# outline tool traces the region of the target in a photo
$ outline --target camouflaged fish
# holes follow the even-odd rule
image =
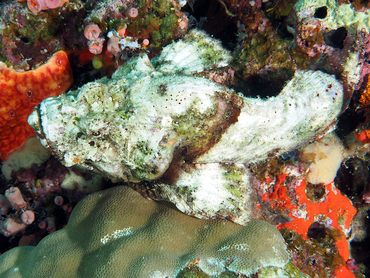
[[[231,58],[230,52],[222,47],[221,43],[200,30],[193,30],[181,40],[165,47],[159,56],[150,61],[145,53],[130,60],[116,70],[111,79],[105,78],[84,85],[79,89],[57,97],[48,98],[36,107],[28,122],[35,130],[44,146],[50,148],[55,156],[67,167],[77,165],[83,168],[96,171],[112,179],[136,182],[151,180],[157,180],[166,199],[173,201],[181,210],[193,215],[212,215],[229,208],[233,201],[245,205],[251,192],[247,184],[249,175],[245,165],[288,152],[309,141],[325,131],[334,122],[341,111],[343,99],[343,87],[335,77],[320,71],[297,71],[278,96],[265,99],[244,97],[229,88],[202,77],[202,73],[227,66]],[[237,178],[226,178],[230,172],[236,173]],[[234,204],[232,209],[240,209]]]

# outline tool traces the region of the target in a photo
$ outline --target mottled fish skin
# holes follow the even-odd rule
[[[175,150],[186,149],[183,157],[195,157],[199,154],[204,152],[217,141],[228,125],[236,120],[241,109],[232,101],[237,98],[229,89],[204,78],[198,77],[154,74],[126,82],[125,78],[115,79],[107,83],[94,82],[82,87],[78,94],[72,92],[61,97],[46,100],[35,109],[34,116],[34,122],[30,117],[30,123],[41,137],[45,138],[46,145],[50,147],[55,155],[68,167],[78,164],[86,168],[92,167],[113,179],[120,179],[134,181],[155,179],[161,176],[167,169],[172,161]],[[124,84],[129,82],[129,86],[120,86]]]
[[[264,160],[272,154],[278,155],[293,149],[324,131],[337,117],[341,109],[343,92],[341,84],[334,77],[319,71],[297,71],[279,95],[266,100],[247,98],[237,95],[233,90],[205,78],[195,76],[191,73],[227,65],[230,58],[228,51],[223,49],[219,42],[198,31],[193,31],[187,37],[165,48],[152,65],[146,54],[136,57],[117,70],[111,79],[104,78],[87,84],[77,90],[61,96],[44,100],[29,118],[29,123],[36,131],[44,144],[68,167],[76,165],[95,170],[114,180],[136,181],[157,179],[163,175],[174,160],[201,163],[249,163]]]
[[[216,145],[207,152],[196,159],[197,163],[241,163],[248,164],[265,160],[269,157],[281,155],[315,139],[318,135],[326,131],[331,124],[335,122],[341,111],[343,103],[343,85],[331,75],[318,71],[303,71],[297,70],[294,76],[287,84],[277,97],[272,97],[266,100],[261,99],[243,98],[243,107],[237,121],[230,126]]]

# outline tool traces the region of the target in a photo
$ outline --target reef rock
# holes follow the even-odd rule
[[[249,98],[236,94],[233,90],[202,77],[202,72],[226,66],[230,58],[230,53],[222,47],[218,41],[212,39],[202,32],[194,30],[181,40],[166,47],[159,56],[150,61],[145,53],[131,60],[116,71],[111,79],[105,78],[86,84],[79,89],[58,97],[49,98],[41,103],[29,118],[29,123],[35,130],[44,145],[68,167],[75,165],[91,170],[95,170],[112,179],[136,182],[156,179],[155,186],[160,187],[165,199],[174,201],[179,208],[195,216],[235,215],[242,216],[238,204],[247,204],[250,197],[249,174],[245,165],[264,160],[273,155],[279,155],[294,149],[324,133],[336,119],[342,109],[343,91],[341,83],[332,76],[319,71],[297,71],[278,96],[267,99]],[[212,203],[206,199],[217,192]],[[247,216],[236,222],[245,223]],[[186,205],[181,205],[177,200],[181,200]]]
[[[357,3],[344,2],[333,0],[298,0],[294,7],[297,22],[296,37],[298,45],[310,56],[312,57],[319,53],[324,53],[328,55],[332,66],[339,69],[343,67],[342,78],[346,88],[345,97],[346,107],[350,100],[354,90],[359,88],[359,82],[368,71],[365,61],[368,51],[370,24],[370,17],[369,13],[366,9],[358,10],[355,7]]]

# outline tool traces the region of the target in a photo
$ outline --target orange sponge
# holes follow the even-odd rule
[[[24,72],[19,72],[11,68],[7,68],[5,64],[0,63],[0,160],[5,161],[11,152],[21,147],[27,138],[35,135],[33,129],[28,125],[27,120],[36,105],[46,98],[59,95],[63,93],[70,87],[73,82],[73,76],[67,54],[63,51],[59,51],[52,56],[44,65],[40,66],[36,69]]]
[[[291,217],[292,221],[281,225],[277,228],[285,228],[295,231],[303,237],[303,239],[307,240],[307,232],[312,223],[319,219],[323,221],[327,220],[330,225],[338,230],[341,236],[336,242],[339,253],[346,262],[350,258],[349,245],[345,236],[345,231],[350,229],[351,222],[357,211],[349,199],[338,191],[334,185],[333,182],[325,185],[326,196],[323,201],[316,203],[308,199],[306,192],[306,188],[307,184],[305,180],[301,181],[300,185],[296,187],[295,192],[297,196],[297,204],[293,205],[290,198],[287,193],[287,188],[283,184],[287,176],[288,175],[284,174],[279,177],[274,187],[274,191],[271,193],[264,193],[262,197],[262,201],[270,201],[273,208],[280,210],[286,210],[290,211],[288,215]]]

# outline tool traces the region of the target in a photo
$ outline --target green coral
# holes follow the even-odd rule
[[[243,40],[242,46],[237,48],[233,53],[233,63],[239,72],[241,76],[258,75],[262,69],[268,68],[271,79],[275,73],[278,76],[290,76],[294,71],[296,65],[292,61],[292,48],[295,44],[292,40],[280,38],[274,30],[269,30],[269,33],[259,33],[252,36],[251,38]],[[302,68],[306,68],[304,65]]]
[[[178,22],[179,18],[176,13],[176,9],[173,5],[172,1],[163,0],[155,1],[147,1],[141,0],[137,7],[139,12],[139,16],[135,18],[127,18],[123,20],[127,25],[127,31],[135,36],[133,37],[149,38],[151,48],[156,50],[168,44],[178,37],[179,33]],[[111,27],[113,27],[114,23],[110,23]]]
[[[7,51],[0,52],[0,59],[9,65],[19,68],[27,69],[46,59],[40,57],[64,48],[72,49],[77,48],[80,43],[78,39],[83,32],[82,23],[84,16],[81,1],[77,0],[72,3],[67,3],[62,8],[52,9],[35,14],[28,9],[26,2],[18,3],[9,3],[2,8],[7,10],[0,18],[0,45],[2,49],[7,49]],[[68,39],[62,34],[68,34]],[[79,12],[79,16],[75,15]]]

